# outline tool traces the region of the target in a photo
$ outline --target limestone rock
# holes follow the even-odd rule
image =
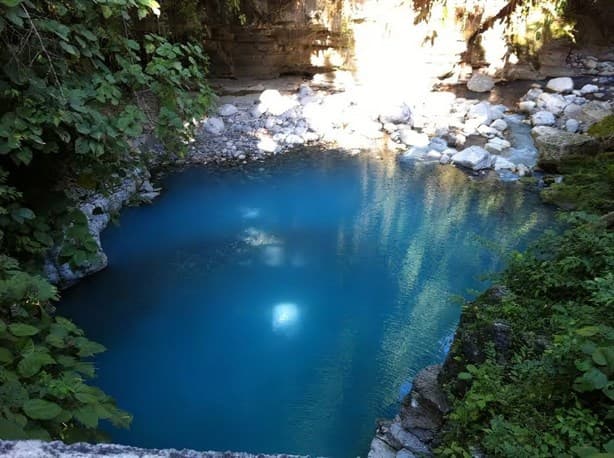
[[[144,457],[153,458],[272,458],[300,458],[299,456],[282,454],[283,455],[255,455],[247,453],[219,452],[203,452],[185,449],[181,450],[171,449],[146,449],[129,446],[113,444],[98,444],[78,443],[67,445],[60,441],[46,442],[37,440],[17,441],[0,441],[0,456],[7,458],[73,458],[96,457],[140,458]]]
[[[412,118],[412,113],[410,107],[404,103],[386,103],[385,106],[380,109],[380,112],[378,117],[382,124],[390,123],[395,124],[411,124]]]
[[[510,161],[507,159],[500,156],[497,156],[495,160],[494,167],[495,170],[513,170],[516,168],[515,164]]]
[[[543,110],[549,111],[555,115],[561,114],[565,108],[569,103],[563,96],[559,94],[543,93],[538,97],[537,102],[537,107]]]
[[[572,79],[568,77],[560,77],[549,80],[546,86],[548,90],[549,89],[555,92],[568,92],[572,91],[574,87],[574,83]]]
[[[548,126],[553,126],[556,122],[556,118],[551,112],[547,111],[538,111],[531,116],[531,122],[536,126],[541,126],[543,125]]]
[[[220,106],[218,110],[218,112],[221,116],[226,117],[231,116],[237,113],[238,109],[235,105],[231,104],[225,104],[221,106]]]
[[[467,87],[470,91],[479,93],[491,91],[495,85],[495,81],[490,76],[483,74],[479,72],[474,72],[471,77],[467,83]]]
[[[502,119],[497,119],[491,123],[490,127],[502,132],[506,130],[508,127],[508,125],[506,121]]]
[[[429,145],[429,139],[427,135],[423,133],[420,133],[412,129],[408,128],[404,128],[399,130],[399,140],[406,145],[411,146],[415,146],[420,148],[425,147]]]
[[[507,140],[496,137],[490,140],[485,146],[485,149],[491,153],[495,154],[499,154],[505,150],[511,147],[511,143]]]
[[[368,453],[367,458],[396,458],[396,451],[389,445],[382,440],[376,437],[371,441],[370,449]]]
[[[587,135],[569,132],[552,128],[536,129],[532,131],[539,154],[538,159],[538,164],[542,167],[548,169],[556,168],[560,161],[568,157],[587,155],[595,155],[599,150],[599,145],[596,139]]]
[[[586,84],[580,89],[580,93],[583,94],[591,94],[599,91],[599,87],[595,85],[591,84]]]
[[[530,113],[531,112],[535,109],[536,105],[537,104],[533,101],[522,101],[518,103],[518,107],[519,111],[526,113]]]
[[[225,125],[222,119],[217,117],[210,117],[205,121],[204,126],[205,131],[213,135],[220,135],[224,131]]]
[[[475,170],[480,170],[489,168],[491,163],[491,158],[489,152],[483,148],[478,146],[472,146],[462,150],[453,156],[452,157],[452,162],[459,165]]]
[[[579,130],[579,123],[577,120],[573,119],[568,119],[565,124],[565,128],[568,132],[575,133]]]

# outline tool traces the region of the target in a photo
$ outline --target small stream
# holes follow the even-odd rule
[[[415,373],[424,366],[443,360],[461,312],[453,297],[486,287],[480,276],[502,268],[504,252],[524,246],[552,222],[551,211],[540,204],[537,196],[516,182],[472,178],[456,168],[423,163],[401,164],[394,157],[301,151],[238,168],[192,168],[165,178],[163,195],[151,205],[123,210],[120,226],[106,229],[102,241],[110,261],[108,268],[65,292],[59,310],[85,329],[89,337],[104,344],[109,350],[97,358],[98,376],[95,382],[135,416],[131,431],[110,430],[113,441],[145,447],[294,453],[334,457],[365,456],[377,418],[393,416]]]

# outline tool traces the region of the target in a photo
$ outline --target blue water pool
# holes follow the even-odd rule
[[[114,441],[138,446],[301,453],[339,458],[365,456],[377,418],[395,415],[399,398],[408,391],[413,374],[426,365],[442,361],[459,317],[460,307],[452,298],[486,286],[479,276],[501,268],[504,250],[520,247],[538,235],[551,222],[550,212],[518,184],[472,180],[456,168],[422,164],[399,164],[392,158],[301,152],[235,169],[191,168],[164,179],[165,193],[151,205],[122,211],[119,226],[106,229],[102,241],[111,261],[108,268],[65,292],[59,310],[85,329],[89,337],[104,344],[109,350],[97,358],[98,377],[94,382],[117,400],[119,405],[135,415],[130,431],[110,430]]]

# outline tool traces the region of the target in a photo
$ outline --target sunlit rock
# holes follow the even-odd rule
[[[559,93],[564,92],[568,92],[572,91],[574,87],[574,83],[572,79],[568,77],[561,77],[557,78],[554,78],[548,81],[546,88]]]
[[[536,126],[553,126],[556,122],[556,118],[551,112],[547,111],[538,111],[531,116],[531,122]]]
[[[452,156],[452,160],[455,164],[475,170],[480,170],[490,168],[491,164],[491,157],[489,152],[483,148],[478,146],[472,146],[463,150]]]

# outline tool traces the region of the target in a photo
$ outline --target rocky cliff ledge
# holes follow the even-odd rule
[[[110,457],[133,458],[241,458],[305,458],[294,455],[288,455],[284,454],[272,455],[226,452],[218,452],[210,451],[202,452],[185,449],[181,450],[171,449],[145,449],[113,444],[95,444],[80,443],[69,445],[56,441],[52,442],[32,441],[0,441],[0,456],[8,458],[73,458]]]

